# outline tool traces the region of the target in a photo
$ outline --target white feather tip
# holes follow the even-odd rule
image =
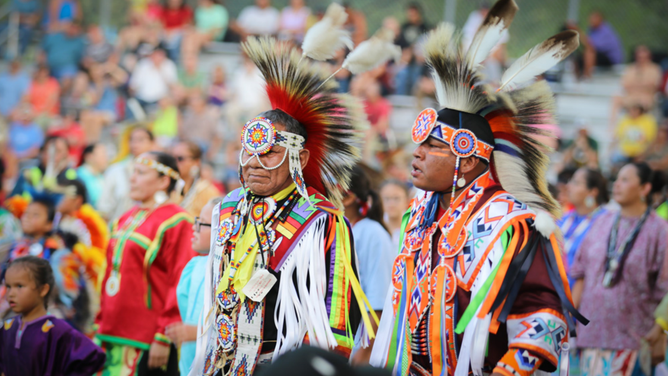
[[[375,68],[391,59],[398,60],[401,56],[401,48],[393,43],[393,35],[391,31],[384,29],[380,29],[376,34],[369,39],[359,44],[346,58],[343,63],[342,67],[354,74],[358,74]]]
[[[539,232],[548,239],[556,231],[557,227],[556,223],[553,217],[547,212],[543,210],[537,210],[537,214],[535,218],[534,226],[538,232]]]
[[[350,32],[342,28],[348,16],[343,7],[336,3],[332,3],[328,8],[324,17],[307,31],[302,46],[303,56],[307,56],[315,60],[324,61],[333,58],[338,50],[344,47],[351,49],[354,47],[351,37]]]
[[[470,67],[475,67],[486,59],[502,37],[504,31],[508,29],[518,9],[518,7],[514,0],[499,0],[490,10],[482,24],[474,36],[468,51],[466,59]]]

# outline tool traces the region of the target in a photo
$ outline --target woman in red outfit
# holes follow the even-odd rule
[[[139,203],[123,215],[114,223],[110,242],[107,251],[107,266],[102,286],[101,309],[96,321],[98,327],[97,336],[107,354],[107,361],[100,375],[147,375],[178,375],[178,361],[175,349],[164,334],[166,325],[180,321],[175,292],[182,269],[194,254],[191,248],[192,223],[188,214],[178,206],[168,201],[169,194],[174,190],[180,178],[175,160],[172,156],[159,152],[149,152],[141,155],[136,160],[130,182],[130,198]]]

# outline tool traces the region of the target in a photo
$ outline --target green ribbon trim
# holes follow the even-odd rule
[[[456,334],[462,334],[472,319],[487,296],[490,288],[497,274],[501,262],[499,261],[483,285],[475,296],[471,301],[461,318],[457,324],[455,331]],[[508,249],[509,242],[512,237],[513,227],[511,226],[505,230],[501,237],[502,246],[504,249],[504,256]],[[500,259],[504,259],[502,255]]]
[[[96,338],[103,342],[106,342],[114,344],[130,346],[144,350],[150,350],[150,344],[130,339],[110,335],[100,334],[96,334]]]

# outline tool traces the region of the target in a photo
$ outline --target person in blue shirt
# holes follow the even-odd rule
[[[352,225],[355,250],[358,258],[359,277],[361,286],[368,299],[372,308],[380,318],[390,284],[393,263],[398,251],[393,245],[390,233],[383,221],[383,211],[382,202],[378,194],[371,188],[371,184],[367,175],[363,168],[358,165],[352,170],[350,187],[343,200],[345,215]],[[356,348],[353,357],[353,364],[364,364],[368,362],[372,346],[365,348]],[[378,329],[372,321],[374,332]]]
[[[19,60],[14,60],[10,63],[9,70],[0,74],[0,114],[5,117],[9,116],[12,110],[16,107],[27,92],[30,85],[31,78],[25,71],[21,69],[21,64]]]
[[[87,199],[95,209],[102,193],[104,181],[104,172],[108,164],[108,157],[107,150],[104,144],[100,143],[93,143],[85,147],[82,154],[80,167],[77,170],[77,178],[83,182],[88,193]]]
[[[9,148],[19,161],[35,158],[38,156],[40,148],[44,140],[44,134],[42,130],[34,121],[31,111],[31,105],[24,104],[14,110],[12,114],[13,119],[9,128]]]
[[[46,60],[46,62],[50,69],[53,76],[59,80],[68,80],[72,78],[77,74],[79,65],[83,56],[85,49],[85,41],[81,34],[81,28],[77,22],[72,22],[67,24],[63,28],[64,31],[48,34],[43,40],[42,47]]]
[[[204,297],[204,285],[208,253],[210,248],[212,209],[222,201],[222,196],[211,200],[203,207],[193,226],[193,235],[192,242],[193,250],[199,253],[184,267],[176,290],[178,307],[182,318],[182,322],[172,324],[166,327],[165,333],[180,349],[179,370],[181,375],[188,375],[196,353],[197,325],[203,307]]]

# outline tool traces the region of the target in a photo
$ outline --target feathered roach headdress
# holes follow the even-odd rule
[[[362,142],[362,130],[368,127],[366,116],[360,103],[350,95],[337,93],[337,82],[304,57],[320,60],[331,58],[337,49],[349,44],[349,33],[341,28],[347,16],[340,5],[332,3],[323,19],[311,28],[305,37],[302,56],[295,50],[270,38],[250,38],[242,46],[243,50],[258,67],[266,82],[266,92],[270,100],[272,108],[281,110],[299,122],[306,132],[306,137],[284,131],[277,131],[268,119],[256,118],[246,123],[242,135],[241,165],[245,165],[250,159],[244,160],[244,154],[257,157],[269,151],[274,144],[284,146],[289,157],[290,172],[300,194],[308,200],[306,186],[310,186],[324,195],[337,206],[341,204],[342,193],[348,189],[351,170],[360,157],[359,148]],[[383,54],[373,54],[369,51],[393,45],[383,37],[375,36],[363,43],[350,54],[344,67],[357,73],[374,67],[393,56],[398,52],[393,47],[385,48]],[[299,152],[302,148],[310,151],[309,161],[303,172],[300,165]],[[262,166],[268,170],[279,166]]]
[[[518,8],[513,0],[500,0],[492,7],[465,54],[460,48],[459,39],[451,25],[442,25],[430,33],[425,44],[426,62],[431,68],[436,87],[437,99],[442,110],[438,111],[429,108],[422,111],[416,120],[412,132],[413,141],[420,144],[430,136],[448,143],[457,160],[455,172],[455,183],[457,179],[459,160],[473,155],[489,162],[494,179],[506,190],[535,209],[557,215],[559,210],[557,204],[548,192],[544,176],[549,160],[541,150],[542,145],[532,137],[543,132],[535,125],[555,123],[553,111],[554,104],[552,94],[547,84],[538,82],[519,89],[515,88],[542,73],[569,55],[579,45],[578,34],[573,31],[562,32],[535,46],[508,68],[503,75],[499,89],[495,91],[482,83],[478,68],[498,42],[504,30],[508,28]]]

